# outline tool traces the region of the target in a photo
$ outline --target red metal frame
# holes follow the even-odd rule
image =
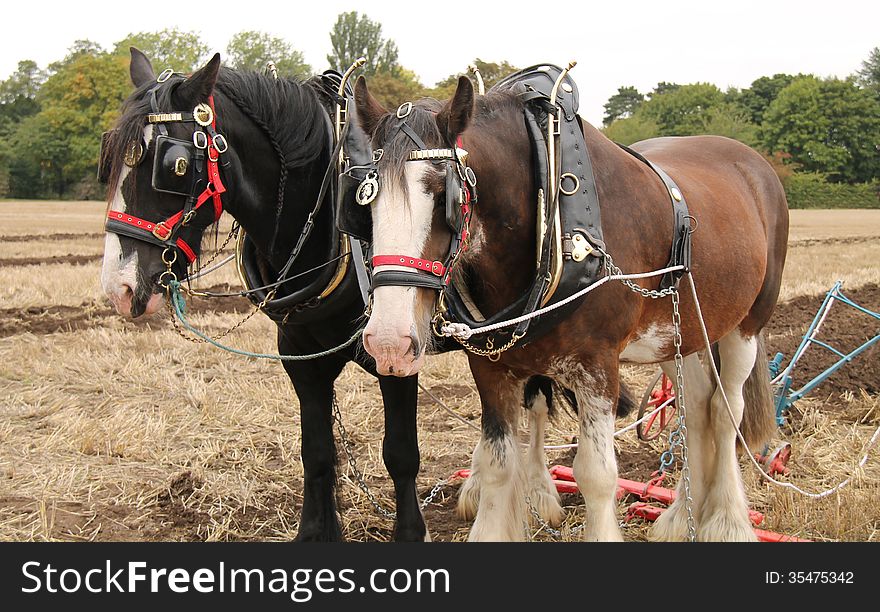
[[[620,500],[630,494],[638,496],[642,501],[635,502],[629,506],[625,520],[627,522],[637,517],[652,521],[657,519],[666,509],[649,504],[646,500],[656,501],[669,505],[676,499],[676,491],[658,485],[663,479],[661,475],[646,483],[626,479],[618,478],[617,500]],[[549,469],[553,484],[559,493],[580,493],[574,478],[572,468],[556,465]],[[755,528],[755,534],[761,542],[810,542],[810,540]],[[749,520],[754,527],[763,523],[764,515],[760,512],[749,509]],[[470,470],[463,469],[455,472],[451,478],[467,479],[470,475]]]

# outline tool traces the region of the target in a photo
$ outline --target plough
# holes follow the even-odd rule
[[[880,340],[880,331],[853,350],[846,353],[816,338],[834,303],[839,302],[879,321],[880,314],[857,304],[842,293],[842,281],[838,280],[826,294],[824,299],[793,357],[786,367],[782,368],[783,354],[778,352],[769,364],[769,375],[774,389],[777,425],[783,426],[785,414],[792,405],[809,393],[839,369]],[[661,372],[655,376],[643,395],[638,414],[639,421],[647,413],[658,411],[637,426],[637,433],[640,439],[647,441],[656,439],[673,419],[676,408],[674,387],[667,376]],[[793,389],[793,372],[796,365],[812,344],[822,347],[838,357],[836,362],[798,389]],[[787,475],[791,472],[787,466],[792,450],[791,445],[786,442],[771,451],[769,447],[754,455],[768,475]]]
[[[630,505],[624,520],[628,522],[638,517],[650,521],[656,520],[666,509],[647,502],[651,501],[662,503],[668,506],[675,500],[676,492],[659,484],[663,480],[661,475],[646,483],[618,478],[617,500],[621,500],[630,495],[638,496],[639,500]],[[764,514],[754,510],[749,510],[749,517],[757,537],[761,542],[809,542],[810,540],[803,539],[757,528],[764,520]],[[549,471],[554,485],[559,493],[580,493],[575,481],[572,468],[559,465],[551,467]],[[470,470],[463,469],[453,473],[453,479],[467,479],[470,475]]]

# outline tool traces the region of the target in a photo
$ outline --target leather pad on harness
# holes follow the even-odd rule
[[[197,150],[192,141],[176,139],[169,136],[161,135],[156,139],[152,178],[152,186],[155,191],[188,196],[194,192],[194,183],[197,177]]]

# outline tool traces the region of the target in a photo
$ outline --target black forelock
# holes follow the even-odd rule
[[[389,177],[396,181],[395,186],[401,189],[402,194],[407,193],[404,169],[410,152],[419,148],[413,141],[400,127],[404,121],[425,143],[429,148],[442,147],[442,138],[436,122],[436,113],[442,109],[443,103],[433,98],[424,98],[414,103],[411,113],[403,119],[398,118],[395,113],[390,113],[381,119],[376,129],[373,139],[374,146],[383,149],[383,154],[378,166],[383,177]]]

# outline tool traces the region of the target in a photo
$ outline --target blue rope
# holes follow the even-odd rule
[[[174,313],[186,329],[204,341],[223,350],[239,355],[253,358],[286,361],[303,361],[325,357],[340,351],[349,346],[359,339],[362,330],[358,330],[354,335],[342,344],[327,350],[316,353],[303,355],[287,355],[256,353],[227,346],[213,339],[191,325],[185,317],[185,301],[181,292],[179,281],[170,281],[169,286],[169,291]]]

